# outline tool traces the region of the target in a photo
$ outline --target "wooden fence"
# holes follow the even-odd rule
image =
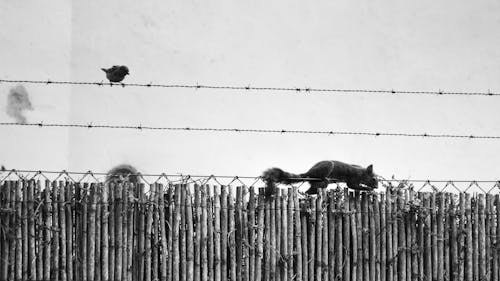
[[[127,185],[78,184],[65,182],[5,181],[0,188],[0,280],[104,280],[109,281],[134,280],[204,280],[311,280],[498,280],[499,270],[498,236],[500,232],[499,195],[480,194],[418,193],[407,190],[376,193],[354,193],[347,190],[333,190],[315,197],[302,198],[295,189],[282,189],[275,198],[265,199],[261,190],[243,187],[164,185],[155,184],[148,187]]]

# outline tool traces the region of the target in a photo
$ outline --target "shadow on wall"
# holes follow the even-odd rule
[[[121,164],[117,166],[116,166],[109,171],[107,176],[106,177],[106,181],[109,182],[118,183],[127,182],[134,183],[134,184],[138,183],[138,175],[137,177],[138,170],[134,167],[128,164]]]

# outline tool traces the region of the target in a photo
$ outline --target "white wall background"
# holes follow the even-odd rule
[[[44,79],[86,81],[101,81],[105,76],[99,68],[119,64],[129,65],[131,74],[125,81],[140,83],[186,83],[299,87],[466,91],[500,91],[500,1],[319,1],[311,2],[297,1],[127,1],[0,1],[0,79]],[[45,170],[106,171],[116,164],[129,163],[146,173],[257,175],[270,166],[279,166],[293,172],[303,172],[318,160],[335,159],[362,165],[374,164],[375,171],[385,177],[495,180],[500,178],[500,142],[493,140],[462,140],[405,138],[179,132],[142,132],[123,130],[52,129],[0,127],[0,162],[8,168]],[[176,89],[159,89],[108,87],[26,85],[35,110],[26,113],[29,122],[96,123],[167,126],[332,130],[500,135],[500,123],[497,97],[313,94]],[[14,84],[0,84],[0,121],[11,122],[4,110],[9,90]]]

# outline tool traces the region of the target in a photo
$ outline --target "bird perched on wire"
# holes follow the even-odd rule
[[[119,66],[115,65],[108,69],[102,68],[101,68],[106,74],[107,79],[112,83],[117,83],[123,81],[126,75],[129,75],[129,70],[127,66]]]

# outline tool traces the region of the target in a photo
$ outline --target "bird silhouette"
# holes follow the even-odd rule
[[[129,74],[129,70],[127,66],[119,66],[115,65],[108,69],[102,68],[101,68],[106,74],[107,79],[112,83],[115,82],[117,83],[123,81],[124,77]]]

